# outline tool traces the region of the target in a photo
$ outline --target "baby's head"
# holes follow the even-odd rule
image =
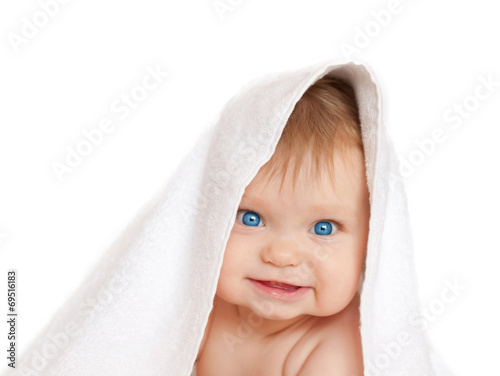
[[[255,311],[269,319],[287,320],[303,315],[330,316],[343,310],[352,300],[356,293],[363,268],[367,241],[370,210],[363,149],[356,99],[352,87],[340,80],[326,77],[319,80],[308,89],[296,105],[286,125],[272,158],[265,164],[247,187],[241,201],[225,252],[216,295],[229,303]],[[266,312],[258,308],[270,302],[273,309]]]

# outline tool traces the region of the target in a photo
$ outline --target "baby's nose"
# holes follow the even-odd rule
[[[303,261],[303,254],[298,243],[292,238],[283,239],[279,238],[280,239],[274,239],[264,246],[263,247],[261,253],[261,258],[263,262],[272,264],[278,267],[294,266],[295,267],[299,266]]]

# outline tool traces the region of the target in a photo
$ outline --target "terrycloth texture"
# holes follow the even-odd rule
[[[353,85],[359,105],[371,206],[371,213],[366,266],[360,306],[362,343],[366,375],[409,376],[435,376],[427,341],[420,327],[408,320],[419,311],[412,254],[412,242],[404,186],[399,177],[396,154],[383,125],[379,88],[370,70],[361,64],[328,60],[294,71],[271,74],[251,82],[229,101],[214,123],[199,139],[195,147],[183,160],[177,170],[158,193],[132,222],[66,304],[61,308],[32,345],[14,374],[19,375],[187,376],[191,373],[210,313],[226,244],[245,188],[272,154],[294,105],[309,86],[326,74],[343,78]]]

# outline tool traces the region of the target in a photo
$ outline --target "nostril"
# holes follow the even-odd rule
[[[284,257],[264,257],[263,260],[266,263],[272,264],[278,267],[288,267],[286,266],[296,267],[298,264],[298,262],[288,259]]]

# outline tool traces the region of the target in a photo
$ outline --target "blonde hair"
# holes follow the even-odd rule
[[[342,161],[349,160],[345,151],[349,151],[353,147],[363,152],[363,148],[357,102],[353,88],[343,80],[332,77],[323,77],[310,86],[297,103],[289,118],[273,155],[267,163],[261,167],[262,177],[268,177],[268,182],[273,176],[281,175],[281,191],[290,162],[295,162],[293,173],[293,186],[295,186],[305,156],[310,152],[312,163],[311,170],[314,170],[316,178],[320,178],[324,170],[334,183],[333,166],[334,156],[338,151]]]

